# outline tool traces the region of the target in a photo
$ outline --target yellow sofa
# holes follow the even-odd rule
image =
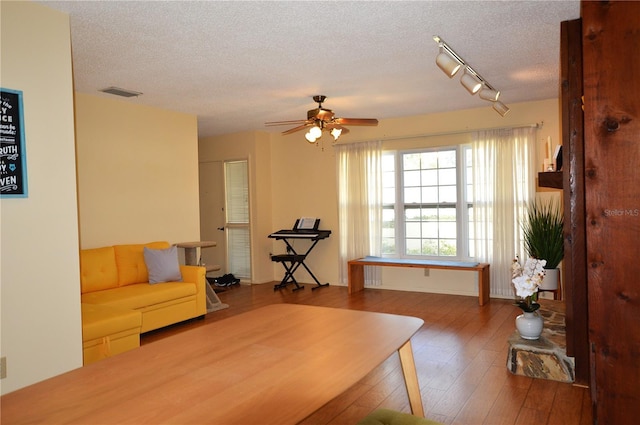
[[[104,358],[136,348],[140,346],[140,331],[142,320],[142,314],[138,311],[118,308],[97,304],[88,304],[82,303],[83,342],[83,364],[88,364]]]
[[[205,267],[179,265],[182,281],[175,281],[149,284],[149,275],[144,256],[144,247],[152,249],[166,249],[170,247],[169,242],[154,242],[145,244],[120,245],[91,249],[81,250],[80,254],[83,339],[83,361],[85,365],[110,356],[139,347],[139,334],[206,314]]]

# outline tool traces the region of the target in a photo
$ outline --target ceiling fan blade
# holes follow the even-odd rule
[[[309,120],[305,120],[299,119],[297,120],[280,121],[270,122],[265,122],[265,126],[272,126],[287,125],[300,124],[305,123]]]
[[[286,135],[291,134],[298,131],[302,130],[311,125],[310,123],[306,123],[301,125],[282,132],[282,135]]]
[[[321,129],[331,131],[333,130],[340,130],[339,134],[335,131],[333,135],[336,139],[342,134],[348,134],[350,130],[342,125],[369,126],[378,126],[378,120],[371,118],[335,118],[333,111],[322,107],[322,102],[327,98],[323,95],[313,96],[314,101],[318,103],[318,107],[307,111],[307,120],[295,120],[268,122],[264,123],[267,126],[292,125],[299,124],[298,126],[289,129],[281,133],[283,135],[291,134],[312,126],[317,126]]]
[[[332,121],[341,125],[346,125],[367,126],[378,126],[378,119],[362,118],[336,118]]]
[[[345,130],[347,129],[334,121],[331,121],[324,124],[324,128],[330,130],[334,128]]]

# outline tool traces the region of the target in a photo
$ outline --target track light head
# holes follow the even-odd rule
[[[501,102],[497,101],[493,103],[493,109],[500,114],[500,115],[504,117],[510,110],[510,108],[509,108]]]
[[[441,70],[451,79],[459,70],[462,64],[449,54],[445,48],[441,47],[439,53],[436,58],[436,63]]]
[[[494,102],[498,100],[500,93],[500,91],[490,88],[485,84],[481,89],[478,96],[484,100],[486,100]]]
[[[476,94],[480,89],[482,87],[482,83],[480,81],[474,73],[469,72],[468,66],[461,78],[460,82],[469,92],[472,95]]]

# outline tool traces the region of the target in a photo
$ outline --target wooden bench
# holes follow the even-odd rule
[[[364,290],[364,266],[381,266],[404,267],[430,269],[440,269],[459,270],[476,271],[478,275],[479,306],[489,302],[490,296],[490,265],[487,263],[482,263],[455,261],[426,260],[386,258],[368,256],[363,258],[348,261],[348,293],[351,294]]]

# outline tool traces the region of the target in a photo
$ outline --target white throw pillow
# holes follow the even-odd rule
[[[151,249],[144,246],[144,257],[149,276],[149,283],[153,284],[156,283],[182,281],[182,279],[178,257],[177,246],[172,246],[166,249]]]

